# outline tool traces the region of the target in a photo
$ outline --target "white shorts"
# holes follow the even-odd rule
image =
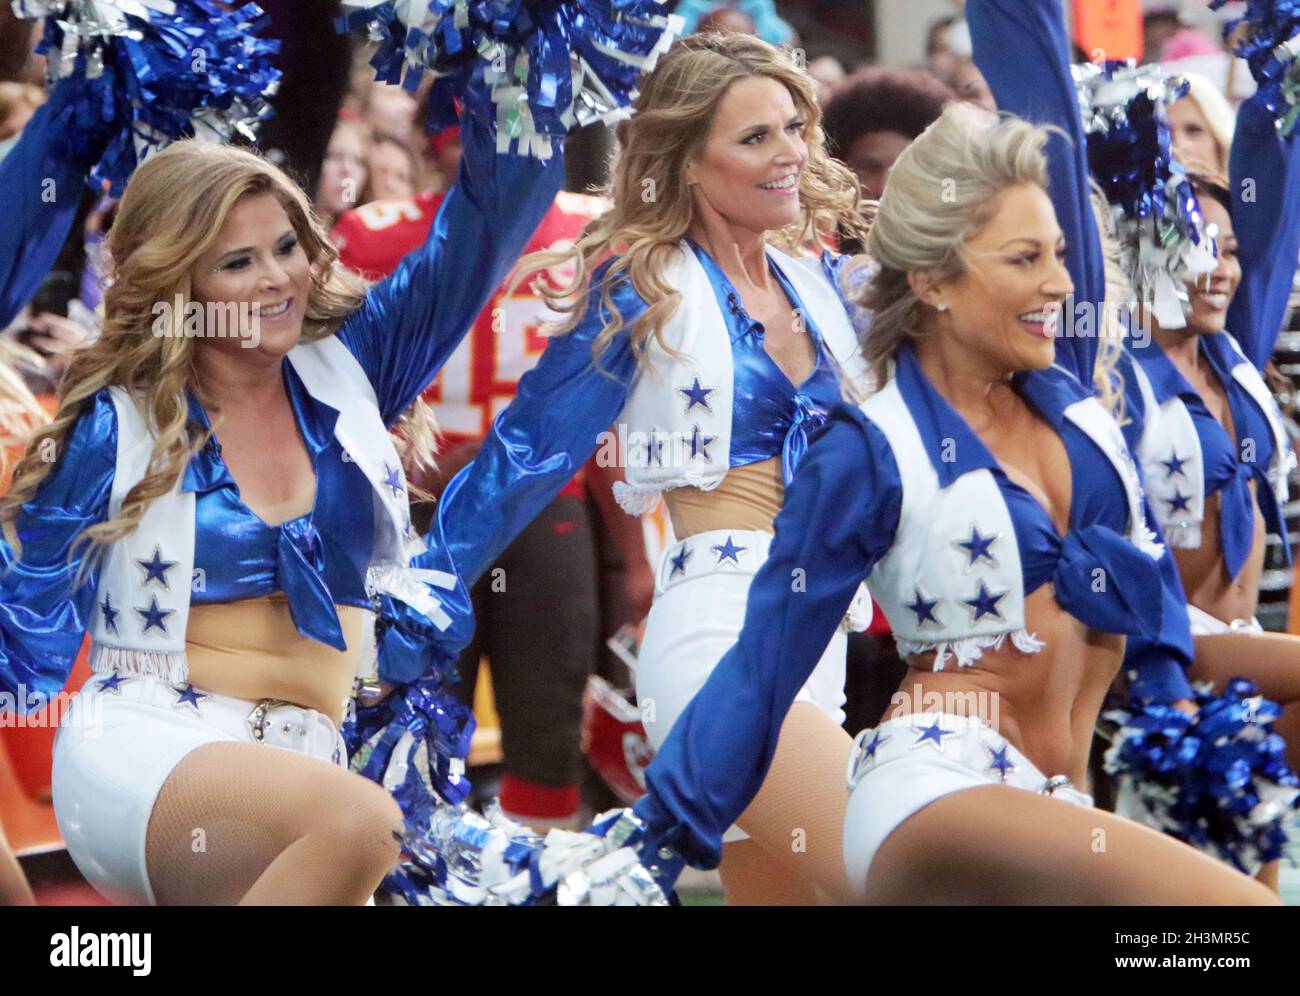
[[[173,686],[156,678],[95,675],[88,681],[61,723],[53,749],[52,795],[56,819],[72,859],[86,879],[107,898],[117,902],[152,905],[155,901],[146,866],[146,839],[149,820],[159,791],[176,765],[194,748],[213,742],[259,743],[287,749],[346,767],[346,749],[331,719],[315,711],[290,704],[251,702],[197,691],[184,696],[184,686]]]
[[[1213,635],[1233,632],[1262,633],[1263,630],[1257,619],[1244,620],[1238,619],[1228,623],[1196,607],[1189,604],[1188,609],[1192,636]]]
[[[893,719],[857,735],[848,768],[849,800],[845,818],[844,851],[849,882],[859,892],[864,888],[874,856],[891,833],[909,817],[941,797],[963,789],[1002,784],[1088,807],[1094,805],[1091,797],[1073,787],[1063,776],[1048,778],[1024,755],[979,718],[937,713],[918,713]]]
[[[752,577],[766,559],[772,538],[770,533],[738,530],[699,533],[666,549],[656,573],[656,590],[636,668],[636,690],[647,738],[656,751],[662,746],[675,722],[741,633]],[[832,638],[812,675],[795,700],[814,704],[839,724],[844,722],[846,637],[843,626]],[[742,550],[734,555],[738,564],[717,554],[715,546]],[[746,835],[734,825],[723,838],[727,841],[746,839]],[[689,554],[684,560],[679,557],[684,546]]]

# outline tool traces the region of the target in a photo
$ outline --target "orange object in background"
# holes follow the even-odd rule
[[[1098,63],[1112,60],[1141,59],[1144,49],[1141,0],[1074,0],[1075,42],[1089,60]]]
[[[11,845],[19,855],[55,850],[63,846],[54,818],[50,794],[53,744],[59,718],[66,710],[66,701],[58,708],[48,710],[47,726],[13,725],[0,727],[0,817]],[[89,640],[83,643],[65,692],[69,694],[79,689],[91,674],[88,662]]]

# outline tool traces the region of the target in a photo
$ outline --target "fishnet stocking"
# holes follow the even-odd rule
[[[364,905],[396,860],[402,821],[399,807],[381,787],[353,773],[293,752],[254,744],[218,743],[201,746],[186,756],[167,779],[153,808],[147,835],[147,866],[155,897],[159,904]]]
[[[726,845],[721,873],[728,900],[734,905],[771,905],[825,901],[844,903],[853,901],[843,859],[843,829],[847,803],[846,768],[853,740],[819,708],[801,701],[793,706],[782,727],[776,753],[762,788],[736,823],[751,836],[751,841]]]

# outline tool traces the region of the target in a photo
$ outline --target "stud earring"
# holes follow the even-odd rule
[[[940,303],[936,305],[936,310],[940,312],[946,312],[948,307],[946,303]]]

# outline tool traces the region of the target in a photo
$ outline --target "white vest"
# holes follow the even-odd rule
[[[196,495],[183,490],[183,471],[172,490],[149,503],[136,530],[109,546],[104,554],[95,604],[90,621],[92,670],[154,675],[176,683],[186,679],[185,643],[194,569]],[[311,396],[340,412],[334,433],[349,460],[355,463],[371,484],[375,542],[367,582],[368,591],[389,593],[427,613],[441,629],[451,622],[421,581],[454,588],[454,579],[439,572],[411,572],[408,559],[425,548],[411,530],[405,481],[401,462],[381,418],[375,393],[358,362],[335,336],[296,346],[287,356]],[[125,496],[146,474],[155,438],[143,412],[123,388],[111,387],[118,428],[116,468],[110,496],[109,518],[119,517]],[[364,647],[361,664],[373,662],[373,647]]]
[[[1176,548],[1193,549],[1200,547],[1205,504],[1205,473],[1203,453],[1193,419],[1181,397],[1175,395],[1162,402],[1157,401],[1149,378],[1138,362],[1131,363],[1145,408],[1143,429],[1137,445],[1137,457],[1142,465],[1147,492],[1152,496],[1153,513],[1169,545]],[[1245,389],[1266,417],[1273,437],[1274,455],[1266,472],[1279,505],[1287,502],[1289,491],[1289,474],[1296,465],[1296,456],[1290,445],[1281,414],[1270,390],[1257,369],[1245,356],[1235,338],[1225,331],[1221,333],[1232,346],[1240,361],[1231,370],[1232,378]],[[1176,455],[1182,462],[1180,474],[1171,475],[1165,463]],[[1186,508],[1174,510],[1169,503],[1176,495],[1186,499]]]
[[[682,245],[664,272],[664,281],[681,292],[682,302],[662,331],[662,341],[651,341],[620,419],[627,483],[615,483],[614,493],[619,505],[630,514],[642,514],[654,508],[661,492],[687,485],[707,491],[718,487],[729,470],[734,390],[734,367],[732,345],[723,313],[705,269],[689,246]],[[767,254],[790,282],[840,369],[842,383],[854,401],[866,396],[866,367],[859,350],[857,335],[836,289],[826,278],[819,258],[795,258],[768,245]]]
[[[999,647],[1007,637],[1025,654],[1040,651],[1045,645],[1025,628],[1023,577],[1012,518],[991,469],[970,470],[942,488],[918,427],[892,377],[886,387],[862,404],[860,409],[884,434],[894,454],[902,484],[901,512],[894,544],[869,574],[868,587],[889,619],[901,657],[936,650],[934,668],[939,671],[951,654],[960,666],[971,666],[988,647]],[[1129,540],[1155,559],[1163,552],[1143,518],[1141,484],[1117,423],[1097,400],[1088,397],[1068,405],[1064,415],[1094,441],[1110,461],[1124,485],[1129,511]],[[978,596],[982,590],[998,598],[996,611],[976,620],[974,610],[963,602]],[[956,544],[970,538],[974,529],[981,538],[996,537],[973,566],[969,552]],[[919,600],[933,605],[927,619],[907,607]]]

